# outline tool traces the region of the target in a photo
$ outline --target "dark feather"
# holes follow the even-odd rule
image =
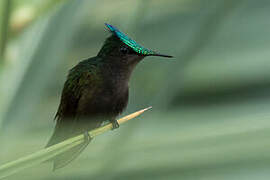
[[[134,50],[125,44],[114,35],[113,35],[107,39],[97,56],[83,61],[70,70],[62,92],[61,101],[55,118],[56,120],[56,126],[53,134],[46,147],[53,145],[62,141],[98,127],[105,121],[115,122],[115,118],[126,108],[128,101],[128,83],[131,73],[138,62],[144,58],[141,54],[137,54]],[[79,155],[82,150],[87,146],[88,142],[87,142],[74,148],[52,159],[54,163],[55,168],[63,167]]]

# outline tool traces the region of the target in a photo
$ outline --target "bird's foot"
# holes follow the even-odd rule
[[[84,133],[84,140],[85,144],[89,144],[89,142],[93,139],[86,130]]]
[[[114,119],[115,120],[111,120],[112,126],[112,130],[119,128],[119,125],[118,121]]]

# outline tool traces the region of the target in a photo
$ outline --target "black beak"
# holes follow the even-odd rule
[[[155,53],[148,56],[157,56],[169,58],[173,58],[173,56],[163,54]]]

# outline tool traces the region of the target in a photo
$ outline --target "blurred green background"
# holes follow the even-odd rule
[[[84,58],[96,55],[109,32],[105,30],[104,22],[111,23],[147,47],[176,57],[172,60],[153,57],[146,58],[136,69],[130,83],[130,100],[125,115],[151,105],[153,109],[140,117],[123,125],[118,130],[109,132],[96,138],[82,154],[79,158],[63,169],[53,172],[49,163],[25,170],[8,178],[13,180],[22,179],[80,180],[93,179],[145,179],[226,180],[245,180],[249,179],[266,180],[270,179],[270,62],[270,24],[269,20],[270,0],[136,0],[117,0],[111,1],[99,0],[1,0],[0,5],[0,151],[0,163],[2,164],[37,151],[44,147],[52,133],[54,126],[53,118],[57,109],[62,89],[68,70]]]

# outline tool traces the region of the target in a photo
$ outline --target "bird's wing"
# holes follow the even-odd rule
[[[97,87],[98,81],[96,76],[97,70],[95,67],[85,68],[83,69],[77,65],[70,71],[66,82],[65,82],[63,90],[59,107],[55,117],[56,121],[56,124],[54,132],[47,146],[47,147],[62,141],[66,139],[75,136],[82,131],[74,128],[79,128],[77,124],[74,124],[80,115],[78,111],[81,99],[85,96],[85,89],[87,89],[87,93],[95,92]],[[91,101],[91,98],[88,98],[88,101]]]
[[[82,102],[84,102],[87,95],[87,101],[91,101],[91,96],[88,96],[95,92],[97,87],[100,82],[98,78],[98,72],[97,68],[93,66],[91,67],[80,66],[80,64],[71,69],[69,73],[68,77],[63,89],[60,104],[56,116],[56,126],[53,134],[46,147],[53,145],[62,141],[69,138],[82,133],[86,131],[86,127],[81,124],[77,122],[81,115],[80,109]],[[78,156],[87,145],[90,142],[88,141],[73,148],[64,153],[57,156],[52,159],[54,163],[54,169],[62,167],[66,165]],[[98,123],[94,122],[90,126],[96,127]]]
[[[67,80],[64,85],[64,87],[62,91],[62,94],[60,104],[57,112],[55,118],[57,121],[61,121],[61,119],[72,119],[76,117],[77,113],[78,106],[81,99],[86,88],[89,92],[94,92],[97,84],[98,83],[96,71],[93,67],[89,69],[76,71],[76,69],[72,69],[69,74]]]

